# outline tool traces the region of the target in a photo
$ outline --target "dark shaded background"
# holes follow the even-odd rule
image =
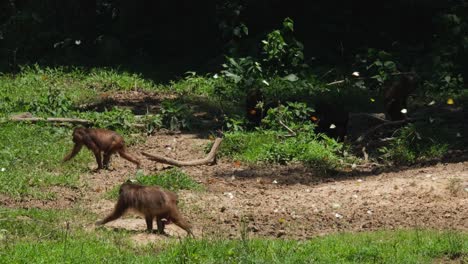
[[[447,27],[437,19],[447,13],[458,13],[462,18],[466,13],[466,1],[426,1],[422,0],[392,1],[352,1],[324,0],[312,1],[286,0],[262,0],[230,1],[208,0],[199,1],[187,0],[161,1],[139,0],[1,0],[0,5],[0,71],[14,71],[22,64],[39,63],[45,65],[108,66],[120,65],[127,68],[159,73],[161,78],[172,78],[188,70],[211,71],[219,69],[224,54],[241,56],[258,54],[260,40],[273,29],[280,28],[284,18],[289,17],[295,21],[295,37],[305,45],[306,62],[321,67],[338,67],[346,70],[352,66],[355,54],[363,52],[370,47],[400,54],[403,65],[422,64],[427,55],[441,48],[433,43],[448,46],[451,42],[436,41],[438,35],[446,33]],[[249,28],[249,35],[241,38],[232,33],[232,29],[241,23]],[[452,58],[459,61],[459,69],[466,69],[466,48],[462,49]],[[236,46],[236,54],[232,54],[231,46]]]

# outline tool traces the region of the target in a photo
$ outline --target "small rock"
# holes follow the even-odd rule
[[[337,209],[341,207],[341,205],[337,203],[333,203],[332,206],[333,209]]]
[[[234,195],[230,192],[226,192],[223,194],[231,199],[235,198],[234,197]]]
[[[285,230],[279,230],[276,236],[279,238],[280,237],[284,236],[286,234]]]
[[[227,207],[222,206],[220,209],[220,212],[225,212],[226,208]]]
[[[249,230],[253,232],[258,232],[259,230],[259,228],[255,226],[251,226],[250,228],[249,226]]]
[[[344,217],[340,214],[338,213],[337,213],[335,213],[335,217],[340,219]]]

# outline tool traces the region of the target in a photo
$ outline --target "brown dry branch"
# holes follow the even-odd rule
[[[156,161],[162,163],[177,166],[179,167],[184,166],[192,166],[203,165],[207,164],[214,165],[216,162],[216,154],[219,147],[223,139],[221,138],[216,138],[212,147],[209,153],[206,158],[196,160],[186,161],[180,161],[165,157],[159,155],[151,154],[144,152],[140,152],[150,160]]]
[[[20,122],[26,122],[35,123],[39,122],[60,123],[67,123],[76,124],[87,125],[91,125],[94,123],[90,120],[77,118],[61,118],[49,117],[45,118],[37,117],[33,117],[32,114],[28,113],[23,113],[21,114],[13,115],[8,119],[9,121]],[[137,124],[133,124],[130,126],[137,128],[146,128],[145,124],[141,124],[135,123]]]
[[[356,140],[357,142],[361,142],[376,131],[384,127],[395,125],[401,125],[405,124],[409,122],[413,122],[416,120],[412,119],[405,119],[407,120],[390,121],[380,124],[372,128],[367,131]]]
[[[69,123],[86,125],[93,124],[90,120],[74,118],[54,118],[50,117],[50,118],[30,117],[20,117],[14,116],[9,119],[9,120],[17,122],[29,122],[34,123],[44,121],[44,122],[59,123]]]

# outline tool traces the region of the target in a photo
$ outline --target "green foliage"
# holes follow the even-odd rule
[[[156,131],[157,130],[163,127],[163,119],[161,115],[160,114],[152,115],[147,114],[147,115],[144,116],[143,122],[145,125],[147,135],[149,135]]]
[[[156,185],[172,191],[176,191],[184,189],[187,190],[201,190],[201,185],[197,183],[188,175],[179,168],[171,168],[155,175],[137,177],[137,183],[144,185]]]
[[[390,160],[398,164],[412,164],[416,162],[442,158],[446,154],[450,144],[450,139],[455,137],[454,132],[445,131],[425,125],[421,126],[418,126],[411,124],[398,130],[396,134],[396,140],[387,147],[383,147],[378,150],[383,154],[382,158]]]
[[[200,95],[209,96],[215,94],[216,87],[222,87],[227,85],[225,80],[216,74],[211,76],[212,75],[208,75],[202,76],[194,72],[187,72],[185,77],[183,79],[176,81],[171,81],[169,89],[183,95],[188,95],[186,94],[195,95]]]
[[[71,150],[72,146],[71,138],[66,129],[52,126],[37,124],[33,126],[28,124],[10,123],[2,123],[0,126],[0,169],[0,193],[18,197],[27,195],[49,199],[53,198],[52,194],[47,190],[47,187],[54,186],[77,187],[79,176],[85,166],[76,166],[77,161],[83,164],[91,160],[91,156],[83,151],[72,162],[61,165],[59,164],[67,152]],[[74,167],[71,163],[75,163]]]
[[[431,263],[439,258],[462,260],[467,258],[466,254],[468,245],[465,241],[467,235],[462,233],[449,232],[417,231],[395,231],[349,234],[340,234],[320,237],[307,241],[282,240],[278,239],[272,240],[253,239],[247,240],[185,240],[179,246],[169,248],[159,255],[160,260],[168,262],[225,263],[332,263]]]
[[[435,19],[438,28],[432,44],[435,50],[430,54],[431,59],[430,70],[432,74],[427,76],[425,84],[426,88],[433,92],[442,92],[455,94],[463,89],[463,83],[468,80],[463,80],[464,73],[467,69],[466,58],[466,51],[468,47],[468,40],[467,36],[468,28],[468,20],[465,13],[468,4],[460,2],[453,6],[445,12],[439,14]]]
[[[279,105],[278,107],[269,109],[266,117],[262,120],[262,124],[267,128],[277,130],[282,130],[286,129],[281,125],[281,122],[286,125],[293,130],[299,132],[303,132],[300,130],[310,133],[312,130],[313,125],[310,119],[314,111],[312,108],[308,107],[306,103],[293,102],[289,102],[285,105]]]
[[[179,168],[171,168],[160,173],[153,175],[138,175],[136,179],[135,178],[135,183],[148,186],[156,185],[169,190],[176,192],[180,190],[197,190],[199,191],[203,189],[202,185],[201,185],[196,182],[188,175]],[[118,193],[120,185],[114,187],[111,191],[106,194],[106,198],[110,199],[114,199],[118,197]]]
[[[50,88],[45,96],[46,97],[41,97],[32,101],[29,106],[27,110],[32,113],[36,115],[44,116],[48,117],[53,116],[51,117],[65,116],[72,111],[72,103],[71,99],[66,96],[63,92],[57,89]]]
[[[189,129],[191,124],[192,114],[191,110],[184,102],[176,100],[177,101],[168,100],[164,100],[161,105],[161,112],[162,124],[167,128],[173,131],[176,131],[182,129]]]
[[[262,65],[252,57],[234,58],[227,57],[227,62],[222,65],[224,69],[222,72],[223,76],[237,84],[241,87],[249,87],[260,82],[267,82],[264,80],[262,80],[263,76]]]
[[[57,67],[56,68],[42,67],[35,65],[22,67],[19,73],[12,75],[0,73],[0,114],[29,111],[42,115],[54,115],[59,116],[70,115],[74,105],[78,105],[84,102],[95,101],[99,93],[113,91],[136,89],[154,90],[165,89],[167,88],[157,86],[151,81],[143,78],[139,75],[117,70],[101,68],[90,69]]]
[[[356,54],[356,60],[358,65],[363,65],[367,71],[367,75],[370,75],[372,79],[376,80],[378,85],[381,86],[387,81],[391,79],[393,74],[398,72],[398,68],[394,55],[386,51],[369,48],[366,54]],[[357,85],[361,85],[362,81],[358,81]]]
[[[237,116],[237,115],[233,117],[229,117],[225,115],[224,119],[227,130],[231,132],[239,132],[244,131],[246,125],[246,121],[244,117]]]
[[[124,71],[119,71],[118,69],[106,68],[93,68],[88,72],[84,72],[83,77],[86,77],[82,80],[84,86],[100,92],[115,91],[138,89],[149,90],[154,90],[159,88],[153,81],[143,78],[141,74],[131,73]]]
[[[221,72],[226,79],[236,84],[237,93],[229,92],[222,89],[217,93],[221,94],[226,94],[225,99],[234,98],[244,98],[252,89],[267,90],[272,80],[276,80],[279,78],[285,82],[293,83],[299,80],[298,74],[307,66],[304,62],[303,45],[292,36],[293,30],[293,21],[288,18],[284,20],[282,29],[270,32],[262,42],[262,51],[263,57],[260,58],[246,57],[235,58],[231,57],[226,57],[226,63],[221,66],[225,69]],[[279,89],[281,94],[295,93],[297,85],[291,85],[287,88],[281,85],[277,85],[273,89]]]
[[[246,132],[242,133],[238,132],[227,133],[223,142],[223,146],[220,150],[220,155],[232,157],[232,159],[239,160],[250,163],[263,163],[261,162],[271,163],[286,164],[292,162],[301,162],[316,169],[321,172],[337,169],[341,166],[339,161],[344,159],[340,157],[340,153],[343,149],[343,145],[331,139],[322,140],[314,134],[312,130],[308,131],[304,130],[296,136],[284,138],[284,133],[269,130],[263,131]]]
[[[122,108],[115,107],[108,111],[107,109],[103,112],[85,112],[80,114],[81,117],[91,120],[95,127],[103,128],[112,130],[123,131],[127,131],[132,129],[132,125],[135,121],[134,115],[131,110]]]
[[[296,40],[292,35],[294,28],[294,23],[292,19],[286,18],[283,22],[283,28],[280,30],[274,30],[268,34],[266,40],[262,40],[263,47],[263,52],[265,56],[263,60],[267,66],[267,70],[270,76],[280,75],[281,76],[289,75],[297,72],[308,65],[304,63],[304,56],[303,51],[304,47],[302,43]]]

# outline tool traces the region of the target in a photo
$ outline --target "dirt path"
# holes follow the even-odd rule
[[[236,162],[222,160],[215,166],[200,166],[182,168],[185,172],[204,185],[206,190],[202,192],[190,191],[181,191],[179,195],[182,210],[195,227],[194,234],[199,237],[206,234],[224,237],[239,237],[243,231],[248,231],[250,236],[269,237],[280,237],[300,239],[341,231],[356,231],[405,228],[422,228],[451,229],[468,231],[468,162],[441,164],[424,168],[412,169],[376,175],[368,175],[356,173],[352,176],[341,175],[331,178],[325,178],[314,175],[313,171],[299,165],[256,167],[248,167]],[[115,202],[104,199],[104,193],[128,179],[134,177],[136,170],[133,164],[118,157],[114,157],[112,163],[115,170],[84,174],[81,179],[82,187],[73,190],[61,187],[54,188],[52,192],[57,192],[57,200],[33,200],[9,201],[8,197],[0,197],[10,207],[69,208],[74,206],[84,208],[103,217],[112,210]],[[162,170],[165,166],[145,159],[139,151],[162,154],[175,159],[186,160],[205,157],[204,149],[208,141],[192,134],[170,135],[162,134],[150,137],[144,144],[131,147],[130,151],[142,160],[145,173],[150,174]],[[134,215],[128,216],[107,224],[107,228],[119,228],[136,231],[132,239],[144,242],[165,239],[165,237],[142,232],[145,228],[145,221]],[[185,232],[173,225],[168,225],[168,233],[174,236],[185,236]],[[87,228],[94,228],[93,222]]]
[[[302,239],[339,231],[352,231],[405,228],[424,228],[468,230],[468,162],[448,164],[439,164],[435,166],[369,176],[344,176],[326,179],[313,174],[310,170],[298,165],[289,166],[249,167],[226,161],[221,161],[215,166],[186,167],[183,170],[207,187],[205,192],[183,191],[179,193],[183,211],[195,226],[195,234],[200,237],[204,234],[217,235],[224,237],[239,237],[244,230],[253,236],[281,237]],[[115,156],[113,163],[116,171],[84,175],[89,187],[82,199],[83,205],[102,216],[112,210],[113,202],[102,198],[103,193],[136,173],[133,165]],[[204,157],[203,149],[208,141],[193,135],[159,135],[148,138],[147,143],[130,149],[136,154],[137,150],[157,153],[181,160],[186,160]],[[142,219],[131,215],[126,218],[109,223],[108,227],[135,230],[144,230],[145,224]],[[139,153],[146,173],[152,173],[164,167],[160,164],[145,160]],[[155,235],[148,235],[136,232],[134,237],[136,241],[156,240],[162,238]],[[184,235],[183,231],[170,224],[168,232],[173,235]]]

